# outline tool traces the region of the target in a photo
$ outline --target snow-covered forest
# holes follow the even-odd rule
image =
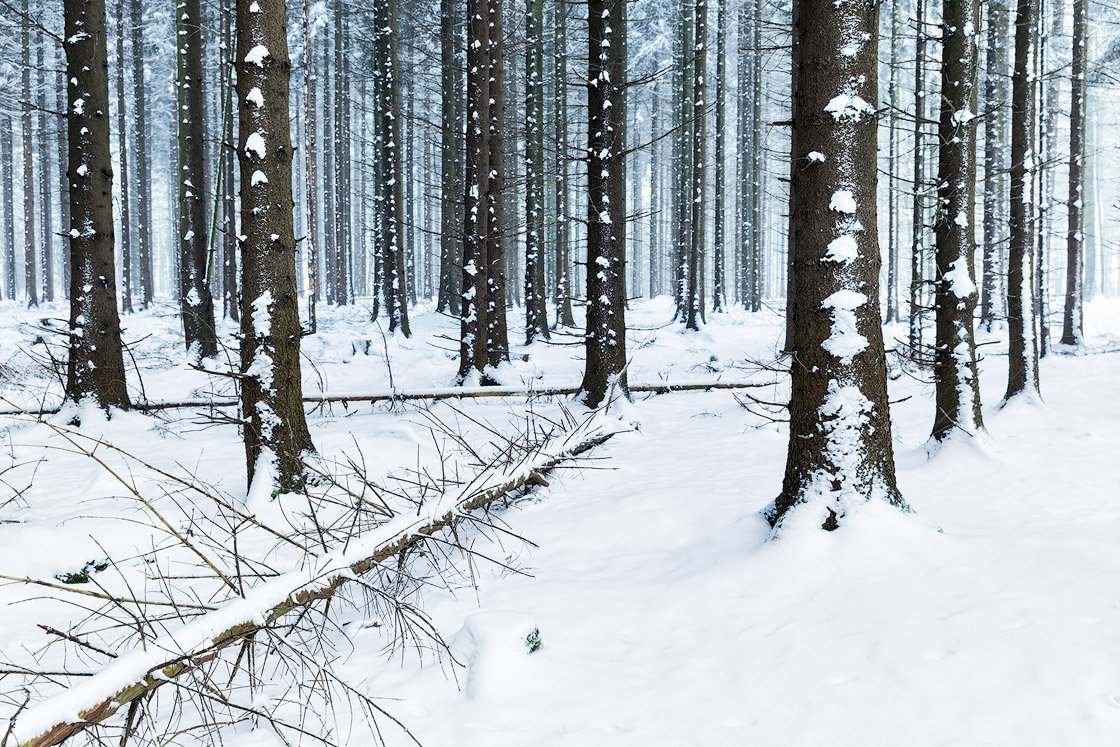
[[[1093,0],[0,0],[0,747],[68,745],[530,747],[808,745],[1113,745],[1120,726],[1120,5]]]

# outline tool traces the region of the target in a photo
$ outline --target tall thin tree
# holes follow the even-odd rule
[[[1071,88],[1069,176],[1067,209],[1068,213],[1066,282],[1062,341],[1064,345],[1081,345],[1083,340],[1083,291],[1084,259],[1085,157],[1087,70],[1087,54],[1088,0],[1073,0],[1073,20]]]

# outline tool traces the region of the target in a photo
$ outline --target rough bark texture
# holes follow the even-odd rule
[[[1066,284],[1062,344],[1069,345],[1081,345],[1083,336],[1083,321],[1082,317],[1084,242],[1085,129],[1087,29],[1087,0],[1073,0],[1073,29],[1069,177]]]
[[[984,224],[980,310],[980,323],[990,330],[1002,308],[1001,280],[1006,218],[1004,207],[1007,164],[1006,148],[1007,110],[1006,95],[1007,91],[1006,78],[1008,68],[1007,47],[1009,24],[1007,7],[1004,0],[988,0],[986,20],[986,53],[984,78],[985,154],[984,196],[983,200]]]
[[[625,222],[624,131],[621,102],[625,80],[621,36],[624,32],[623,0],[591,0],[588,12],[589,37],[588,98],[588,182],[587,285],[586,358],[581,397],[588,406],[595,407],[602,403],[614,385],[620,394],[626,394],[625,285],[626,256],[622,230]]]
[[[67,113],[71,219],[69,234],[72,273],[70,293],[70,334],[66,389],[66,398],[76,402],[92,400],[102,407],[128,408],[130,403],[125,378],[115,281],[113,202],[113,174],[110,152],[108,69],[104,0],[64,0],[66,67],[69,84]]]
[[[689,194],[690,198],[690,229],[687,269],[687,290],[685,324],[687,329],[698,330],[704,316],[704,304],[702,287],[705,247],[705,207],[707,132],[706,93],[707,63],[707,38],[708,32],[706,0],[696,0],[693,11],[693,59],[689,70],[692,77],[691,96],[691,146]]]
[[[126,126],[128,119],[127,111],[126,64],[125,50],[127,10],[125,0],[118,0],[117,30],[116,39],[117,74],[117,110],[119,169],[120,215],[121,285],[121,309],[127,313],[132,313],[133,283],[132,273],[133,263],[131,195],[131,173],[129,167],[129,146]]]
[[[567,48],[567,17],[568,13],[566,0],[556,0],[555,16],[556,76],[556,101],[555,124],[556,154],[556,184],[555,273],[554,300],[557,310],[556,323],[558,327],[573,327],[575,323],[572,307],[572,282],[569,237],[569,194],[567,74],[568,59]]]
[[[454,315],[460,314],[461,278],[462,269],[459,208],[462,189],[462,146],[463,132],[462,113],[463,83],[456,43],[460,25],[456,16],[456,0],[441,0],[440,8],[441,92],[441,119],[440,274],[437,310]]]
[[[525,198],[527,230],[526,234],[525,265],[526,344],[531,344],[540,337],[548,339],[549,335],[547,319],[545,277],[545,185],[544,162],[544,43],[543,36],[544,0],[528,0],[526,12],[526,108],[525,117],[526,141],[525,149],[526,189]]]
[[[487,229],[487,315],[485,328],[487,361],[489,366],[497,366],[509,360],[509,351],[506,309],[506,238],[505,203],[506,198],[505,97],[505,65],[504,60],[506,44],[504,25],[503,0],[489,0],[488,66],[490,73],[489,110],[489,137],[488,141],[490,177],[487,186],[487,208],[489,215]]]
[[[858,504],[876,499],[902,505],[895,478],[878,287],[880,260],[876,225],[877,155],[877,122],[874,105],[878,88],[877,34],[878,4],[865,0],[836,4],[830,0],[796,0],[793,13],[792,232],[789,245],[796,279],[795,317],[789,445],[783,491],[774,504],[771,520],[785,524],[796,514],[799,523],[833,530]]]
[[[143,0],[131,0],[130,15],[132,37],[134,100],[134,109],[136,133],[135,152],[137,183],[146,187],[136,191],[137,224],[136,245],[142,303],[143,308],[148,308],[154,297],[152,218],[150,189],[146,185],[152,185],[149,140],[147,127],[148,105],[144,70],[143,17]]]
[[[203,51],[200,0],[179,0],[176,12],[177,34],[177,105],[179,232],[179,293],[186,348],[194,355],[207,359],[218,353],[212,294],[207,274],[209,249],[209,225],[206,219],[206,203],[209,198],[205,170],[205,119],[202,65]]]
[[[242,299],[241,318],[241,394],[248,476],[251,482],[259,470],[267,470],[281,492],[300,490],[304,482],[302,455],[313,449],[303,409],[300,370],[300,325],[296,295],[292,186],[292,149],[288,115],[291,66],[286,37],[286,12],[284,0],[237,0],[236,47],[241,213]]]
[[[32,123],[32,99],[31,74],[32,68],[30,38],[30,11],[29,0],[24,0],[22,11],[21,34],[22,60],[21,85],[21,115],[23,194],[24,292],[29,306],[37,306],[39,298],[35,246],[37,241],[34,166],[34,153]]]
[[[397,15],[396,0],[386,0],[377,4],[377,11],[374,21],[378,65],[379,125],[378,141],[381,171],[384,191],[381,201],[385,267],[383,294],[390,332],[398,332],[406,337],[410,336],[406,282],[405,257],[409,249],[404,237],[405,215],[404,182],[406,177],[402,168],[400,145],[402,141],[397,38]]]
[[[936,387],[933,438],[943,440],[958,429],[966,434],[974,434],[983,427],[978,379],[973,321],[978,298],[974,275],[975,225],[976,86],[978,71],[978,49],[976,31],[979,25],[979,6],[976,0],[946,0],[943,7],[941,87],[939,129],[938,207],[935,226],[936,250],[935,309],[936,321],[935,368]]]
[[[727,0],[717,0],[715,100],[715,173],[713,251],[713,285],[712,308],[715,313],[723,311],[725,296],[725,211],[726,111],[726,6]]]
[[[924,121],[927,115],[925,92],[925,65],[926,51],[925,0],[916,0],[917,33],[914,72],[915,103],[913,129],[912,237],[910,261],[911,277],[909,299],[909,325],[908,342],[913,356],[920,356],[923,342],[924,293],[924,277],[926,218],[921,192],[926,188],[925,180]]]
[[[233,46],[234,0],[222,0],[222,25],[221,36],[223,65],[221,80],[224,87],[223,98],[226,111],[226,121],[223,125],[222,192],[223,292],[223,307],[225,316],[235,322],[240,320],[240,305],[238,288],[237,225],[236,143],[234,103],[234,51]],[[316,256],[313,250],[311,256]]]
[[[1011,197],[1009,228],[1010,234],[1007,296],[1009,339],[1009,372],[1006,399],[1022,394],[1037,398],[1039,385],[1037,332],[1033,300],[1032,263],[1034,240],[1034,192],[1036,121],[1034,116],[1037,82],[1034,73],[1034,35],[1038,0],[1018,0],[1015,25],[1014,67],[1012,88],[1010,189]]]

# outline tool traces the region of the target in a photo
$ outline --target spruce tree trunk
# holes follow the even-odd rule
[[[621,395],[627,395],[626,373],[625,274],[626,257],[623,228],[625,220],[624,137],[625,122],[621,103],[625,82],[623,47],[619,42],[624,32],[624,0],[590,0],[588,12],[589,37],[588,98],[588,155],[587,312],[585,346],[586,358],[580,397],[588,407],[598,407],[606,398],[614,386]]]
[[[37,78],[38,136],[36,160],[38,164],[40,201],[40,253],[42,288],[42,301],[51,302],[55,299],[54,284],[54,257],[53,196],[54,192],[51,176],[51,158],[54,140],[49,133],[51,126],[49,121],[47,91],[56,78],[47,68],[46,49],[47,40],[43,37],[37,46]]]
[[[127,409],[130,405],[124,368],[116,292],[113,209],[113,174],[110,152],[108,66],[104,0],[64,0],[65,51],[68,86],[67,122],[71,217],[69,236],[72,273],[70,295],[70,335],[66,389],[66,399],[76,402],[91,400],[101,407]]]
[[[888,262],[886,286],[886,307],[885,322],[889,324],[899,321],[898,297],[899,223],[898,211],[899,170],[899,118],[897,114],[900,106],[899,86],[900,68],[900,53],[901,0],[890,0],[890,55],[888,85],[888,96],[890,103],[890,111],[887,118],[889,130],[888,137],[888,234],[886,251]]]
[[[136,129],[135,152],[137,183],[146,187],[137,190],[136,199],[137,228],[136,237],[136,249],[139,266],[140,289],[143,308],[148,308],[154,297],[154,263],[152,235],[152,216],[150,190],[147,186],[152,184],[149,138],[147,126],[148,108],[144,67],[143,10],[142,6],[143,0],[130,0],[130,21],[132,36],[132,49],[135,125]]]
[[[1083,341],[1083,321],[1082,317],[1083,295],[1082,286],[1084,251],[1085,159],[1086,70],[1087,64],[1087,0],[1073,0],[1073,26],[1069,172],[1066,286],[1061,344],[1080,346]]]
[[[129,166],[129,152],[127,130],[128,121],[126,87],[126,63],[125,48],[127,15],[125,0],[118,0],[116,47],[117,67],[117,133],[119,157],[120,227],[121,275],[121,307],[123,312],[132,313],[133,286],[132,271],[133,267],[132,226],[132,217],[130,196],[131,186],[131,174]]]
[[[22,145],[24,245],[24,289],[28,307],[38,306],[39,300],[35,245],[37,241],[34,166],[34,152],[32,124],[32,101],[31,72],[30,13],[29,0],[24,0],[22,11],[21,33],[22,55],[21,123]]]
[[[926,231],[922,191],[926,188],[924,122],[928,110],[925,94],[925,63],[926,53],[925,0],[916,0],[916,17],[917,29],[914,74],[915,101],[913,131],[912,237],[910,261],[909,328],[908,341],[911,353],[917,360],[921,359],[923,342],[925,241]]]
[[[977,302],[977,289],[974,276],[975,212],[976,94],[979,50],[975,31],[979,24],[979,6],[977,0],[945,0],[943,8],[941,85],[939,131],[938,208],[935,227],[936,251],[935,307],[936,321],[935,370],[936,387],[933,438],[945,440],[957,429],[967,435],[973,435],[983,428],[978,378],[973,320]]]
[[[1022,394],[1031,399],[1037,398],[1039,389],[1037,328],[1032,299],[1033,284],[1031,274],[1035,224],[1033,220],[1036,122],[1035,109],[1037,83],[1034,73],[1034,41],[1037,7],[1037,0],[1017,0],[1011,111],[1010,209],[1007,294],[1009,339],[1009,367],[1008,384],[1005,400]]]
[[[687,273],[687,290],[685,326],[691,330],[698,330],[704,315],[702,284],[703,262],[705,250],[705,207],[707,136],[706,96],[707,86],[707,0],[696,0],[693,9],[693,40],[692,45],[693,57],[690,69],[692,78],[691,95],[691,145],[689,194],[690,198],[690,228]]]
[[[193,358],[210,358],[218,353],[212,294],[208,277],[210,228],[206,216],[206,203],[209,198],[205,170],[205,123],[203,77],[203,41],[200,0],[178,0],[176,13],[177,43],[177,105],[179,236],[179,294],[186,349]]]
[[[70,225],[69,186],[67,157],[68,143],[68,132],[62,121],[56,125],[57,183],[57,188],[59,197],[61,234],[64,236]],[[57,112],[65,112],[67,104],[65,65],[61,62],[56,74],[55,93]],[[63,297],[68,300],[70,283],[70,253],[63,237],[60,253],[61,257],[62,287]],[[10,168],[3,173],[11,174]]]
[[[288,54],[285,0],[236,0],[236,52],[241,211],[242,303],[241,318],[241,401],[249,483],[258,475],[272,482],[282,492],[298,491],[304,485],[303,453],[314,450],[303,411],[300,369],[300,324],[295,281],[295,244],[292,209],[292,146],[288,115],[291,66]]]
[[[16,242],[14,226],[14,177],[13,160],[14,148],[13,135],[14,123],[8,115],[0,115],[0,180],[5,188],[0,189],[0,255],[4,263],[2,284],[3,298],[15,301],[15,248]]]
[[[762,212],[764,208],[765,186],[763,135],[763,101],[765,92],[764,81],[764,57],[762,33],[763,17],[763,0],[754,0],[753,13],[753,67],[751,77],[753,87],[751,103],[751,178],[752,184],[750,209],[751,213],[750,294],[752,312],[761,312],[765,285],[764,270],[764,224]],[[792,314],[787,321],[787,334],[792,334]],[[788,289],[792,299],[792,280],[788,280]]]
[[[773,508],[772,522],[788,525],[795,515],[798,526],[836,529],[848,513],[870,499],[903,504],[896,486],[878,288],[880,258],[877,237],[877,118],[874,104],[878,90],[878,6],[861,3],[836,4],[831,0],[796,0],[793,9],[793,108],[790,254],[796,278],[795,318],[789,445],[783,489]]]
[[[544,0],[528,0],[526,11],[526,114],[525,119],[526,219],[525,282],[526,344],[532,344],[538,337],[549,338],[546,303],[545,274],[545,184],[544,161]]]
[[[402,141],[397,36],[397,15],[396,0],[386,0],[378,3],[375,18],[375,42],[377,46],[379,96],[380,132],[378,138],[384,194],[381,201],[384,250],[386,270],[383,276],[384,287],[383,291],[390,332],[399,332],[406,337],[410,336],[405,255],[410,250],[404,241],[405,206],[401,151]]]
[[[310,0],[304,0],[303,9],[304,65],[304,158],[305,171],[304,178],[306,198],[305,208],[308,226],[307,260],[308,274],[308,288],[306,294],[308,306],[308,327],[310,335],[317,333],[317,305],[320,289],[318,268],[319,262],[319,188],[317,180],[317,110],[315,98],[315,83],[310,11]]]
[[[723,312],[725,289],[725,223],[726,97],[726,0],[716,0],[717,4],[715,100],[715,168],[713,258],[713,297],[712,306],[713,312]]]
[[[344,16],[350,3],[338,1],[333,11],[334,25],[334,71],[328,83],[334,88],[333,131],[333,164],[335,175],[334,213],[332,217],[336,239],[334,246],[335,266],[336,300],[339,305],[350,304],[349,187],[349,79],[347,73],[347,57],[344,50],[346,41]]]
[[[509,351],[506,306],[506,238],[505,204],[506,190],[505,85],[504,58],[505,42],[503,0],[489,0],[488,64],[491,77],[489,103],[489,123],[490,133],[488,141],[490,177],[487,184],[487,208],[490,214],[487,229],[487,288],[486,301],[488,308],[486,330],[486,349],[488,365],[495,367],[509,360]]]
[[[441,96],[441,114],[440,269],[437,311],[458,316],[461,292],[455,279],[462,271],[459,249],[461,245],[459,238],[460,222],[458,207],[462,186],[460,182],[462,137],[462,83],[457,52],[458,25],[455,0],[440,0]]]
[[[984,79],[985,139],[984,163],[985,167],[983,207],[984,220],[980,315],[980,325],[990,331],[1001,306],[1001,285],[1005,214],[1003,208],[1007,166],[1006,147],[1007,112],[1006,90],[1008,30],[1009,26],[1008,11],[1004,0],[987,0],[986,54]]]
[[[555,251],[556,277],[553,299],[557,309],[556,323],[558,327],[573,327],[575,323],[572,306],[572,270],[571,265],[569,219],[570,212],[568,142],[568,100],[567,7],[567,0],[555,0],[555,40],[556,52],[555,79],[556,83],[555,122],[556,157],[555,165],[556,181],[556,204]]]
[[[465,214],[463,252],[463,286],[461,309],[461,342],[459,380],[464,383],[469,377],[483,372],[487,366],[486,341],[488,309],[488,269],[487,242],[490,213],[488,209],[488,184],[490,172],[490,108],[489,103],[491,86],[488,0],[466,0],[467,29],[466,44],[466,115]]]

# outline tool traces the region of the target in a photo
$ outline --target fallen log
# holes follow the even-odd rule
[[[190,670],[214,660],[224,649],[250,638],[288,614],[334,596],[342,586],[395,556],[424,542],[431,535],[454,526],[471,512],[483,509],[530,486],[548,484],[544,477],[559,465],[589,451],[625,429],[620,424],[594,416],[572,431],[553,439],[512,467],[484,472],[458,495],[443,494],[419,515],[399,516],[354,541],[346,551],[315,558],[309,567],[281,575],[247,591],[245,595],[137,649],[119,655],[102,671],[20,713],[1,733],[11,733],[20,747],[53,747],[92,726],[103,723],[119,711]]]
[[[575,395],[581,390],[577,387],[510,388],[504,387],[447,387],[406,391],[388,390],[366,394],[321,394],[302,397],[304,402],[312,405],[417,401],[437,401],[451,399],[496,398],[511,398],[516,397],[537,398]],[[669,394],[667,393],[742,389],[768,387],[771,383],[728,382],[718,381],[630,385],[630,393]],[[239,403],[235,398],[224,399],[133,403],[132,408],[143,413],[175,409],[236,407]],[[0,416],[12,416],[23,415],[38,416],[58,414],[60,407],[35,410],[10,410],[0,411]]]

